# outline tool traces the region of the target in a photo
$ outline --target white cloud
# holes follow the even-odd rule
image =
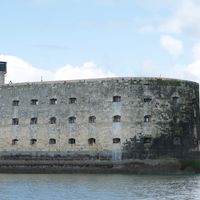
[[[162,32],[169,33],[185,33],[193,36],[200,37],[200,28],[199,24],[200,18],[200,1],[194,0],[182,0],[184,1],[180,1],[180,3],[178,7],[174,8],[174,11],[171,18],[168,19],[159,26],[157,30]]]
[[[198,60],[197,60],[192,63],[188,64],[184,66],[174,66],[173,70],[170,73],[169,71],[169,76],[176,78],[180,78],[186,80],[195,81],[200,83],[200,67],[199,69],[200,63],[200,59]]]
[[[183,44],[181,40],[176,39],[173,37],[168,35],[164,35],[162,36],[161,37],[160,42],[163,49],[164,49],[170,54],[174,56],[179,56],[182,52],[183,48]]]
[[[200,56],[199,59],[196,60],[189,64],[183,65],[174,65],[167,68],[163,68],[159,67],[155,64],[154,64],[152,60],[145,60],[143,63],[141,70],[142,74],[141,72],[140,76],[155,77],[172,78],[186,80],[195,81],[200,83]]]
[[[185,79],[198,82],[200,83],[200,43],[198,43],[194,45],[193,50],[193,58],[194,60],[190,63],[184,66],[174,66],[174,68],[169,75],[171,75],[173,77]]]
[[[200,59],[186,65],[175,65],[170,68],[164,70],[160,72],[161,76],[164,77],[180,79],[186,80],[199,82],[200,84]]]
[[[192,53],[193,51],[193,57],[194,61],[186,66],[185,69],[186,72],[189,79],[192,80],[199,82],[200,82],[200,43],[196,43],[193,48]]]
[[[48,80],[54,79],[53,78],[53,73],[49,71],[36,68],[32,66],[26,62],[21,59],[14,56],[4,55],[0,55],[0,60],[8,63],[6,79],[7,82],[11,81],[14,82],[25,82],[29,81],[30,82],[35,81],[39,81],[41,80],[41,76],[45,75],[45,79]]]
[[[200,64],[200,59],[197,60],[190,64],[186,66],[186,72],[189,74],[190,78],[190,79],[200,82],[200,66],[199,68]]]
[[[156,25],[158,26],[152,24],[143,26],[143,27],[139,29],[144,32],[153,32],[170,33],[170,34],[174,33],[176,34],[185,33],[191,36],[200,37],[200,28],[199,24],[200,18],[200,1],[198,0],[182,0],[178,1],[170,2],[170,6],[168,6],[170,12],[172,12],[170,17],[167,18],[162,20],[161,21],[160,25]]]
[[[68,65],[58,68],[55,72],[48,70],[43,70],[32,66],[26,62],[21,59],[14,56],[0,55],[0,61],[6,61],[8,66],[8,71],[6,76],[6,80],[7,84],[10,80],[14,83],[21,82],[31,82],[40,81],[42,75],[44,81],[59,80],[85,79],[89,78],[93,78],[114,77],[115,74],[108,72],[104,71],[92,62],[87,62],[80,66],[76,66]],[[165,77],[186,79],[200,82],[200,57],[192,63],[184,66],[174,66],[171,70],[161,71],[156,67],[152,60],[148,59],[144,61],[143,66],[143,71],[141,76],[160,76],[160,74]]]
[[[199,24],[200,20],[200,0],[178,0],[170,3],[171,6],[167,7],[169,12],[171,12],[171,16],[159,21],[154,20],[156,24],[150,24],[142,27],[140,31],[147,32],[154,32],[163,33],[160,39],[160,43],[163,49],[165,49],[170,55],[177,56],[181,54],[183,50],[183,42],[169,35],[181,35],[195,37],[200,38],[200,28]],[[183,65],[174,65],[169,69],[164,69],[158,68],[161,74],[167,77],[183,79],[200,82],[200,42],[197,42],[194,46],[192,50],[193,56],[193,60],[187,64]],[[154,25],[159,24],[160,25]]]
[[[173,18],[169,20],[164,23],[157,28],[154,28],[155,30],[159,32],[172,33],[181,33],[182,31],[182,24],[180,20],[176,18]]]
[[[104,71],[93,63],[94,62],[87,62],[85,63],[81,66],[76,66],[68,65],[58,68],[55,73],[49,70],[45,70],[34,67],[29,64],[21,59],[14,56],[6,55],[0,55],[0,61],[4,61],[7,62],[7,69],[6,82],[12,81],[13,83],[20,82],[30,82],[41,81],[41,77],[42,77],[44,81],[59,80],[66,80],[79,79],[98,78],[109,77],[113,77],[115,76],[113,73]]]
[[[114,74],[109,72],[105,72],[100,68],[99,68],[92,62],[86,62],[81,66],[77,66],[67,65],[57,70],[55,74],[54,79],[56,80],[63,79],[61,80],[68,79],[66,80],[80,79],[95,78],[108,77],[112,77],[116,76]]]
[[[165,34],[186,34],[184,35],[200,38],[200,28],[199,24],[200,20],[200,0],[181,0],[173,4],[170,8],[172,12],[171,16],[166,19],[161,21],[159,25],[155,25],[151,24],[143,27],[141,30],[145,32],[159,32]],[[200,82],[200,41],[194,45],[192,50],[193,56],[193,61],[187,64],[183,65],[175,65],[169,70],[168,68],[165,72],[163,69],[160,73],[168,77],[175,78],[187,79],[188,80]],[[167,35],[162,35],[160,41],[162,48],[166,50],[170,55],[177,56],[181,54],[183,50],[183,42],[171,36]]]

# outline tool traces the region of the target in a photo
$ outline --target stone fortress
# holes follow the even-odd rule
[[[199,126],[199,84],[194,82],[181,80],[161,78],[137,78],[133,77],[119,78],[108,78],[67,81],[37,82],[29,83],[13,83],[5,84],[4,80],[7,69],[6,62],[0,62],[0,154],[1,160],[14,159],[27,159],[32,158],[32,160],[52,158],[68,161],[79,161],[83,160],[102,161],[118,161],[140,159],[156,159],[165,156],[176,158],[182,158],[193,152],[199,152],[200,137]]]

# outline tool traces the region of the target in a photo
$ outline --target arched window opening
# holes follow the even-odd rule
[[[38,105],[38,99],[32,99],[31,101],[31,105]]]
[[[121,96],[113,96],[113,102],[121,102]]]
[[[88,144],[91,145],[95,144],[96,142],[95,138],[89,138],[88,140]]]
[[[75,104],[77,101],[78,100],[74,97],[70,97],[72,98],[69,98],[69,104]]]
[[[113,138],[113,143],[120,143],[121,141],[121,139],[119,138]]]
[[[69,144],[75,144],[76,140],[74,138],[70,138],[68,141]]]
[[[172,99],[174,103],[178,103],[179,99],[179,97],[177,96],[173,96]]]
[[[34,138],[30,140],[30,144],[32,145],[36,144],[37,140],[38,139],[34,139]]]
[[[151,136],[145,136],[143,140],[144,144],[150,144],[152,140]]]
[[[30,122],[31,126],[33,124],[37,124],[37,118],[33,117],[35,118],[31,118]]]
[[[13,118],[12,121],[13,126],[14,125],[18,125],[19,123],[19,119],[17,118]]]
[[[144,122],[148,122],[146,123],[150,122],[151,116],[150,115],[146,115],[145,117],[144,115]]]
[[[75,123],[76,119],[77,118],[73,116],[68,118],[69,123]]]
[[[19,140],[17,139],[13,139],[12,141],[12,145],[16,145],[17,144]]]
[[[48,123],[52,124],[56,124],[56,117],[51,117],[50,120],[50,122]]]
[[[144,100],[145,103],[147,103],[151,102],[152,99],[149,97],[145,97]]]
[[[117,115],[113,117],[113,122],[120,122],[121,120],[121,116]]]
[[[12,105],[15,106],[19,106],[19,100],[13,100]]]
[[[95,123],[96,121],[96,117],[94,116],[90,116],[89,119],[89,123]]]
[[[56,139],[52,138],[49,139],[49,144],[56,144]]]
[[[57,99],[55,98],[51,98],[50,100],[50,104],[53,105],[57,104]]]

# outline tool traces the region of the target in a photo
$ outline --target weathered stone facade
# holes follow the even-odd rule
[[[199,85],[194,82],[180,80],[160,78],[108,78],[104,79],[98,79],[69,81],[6,84],[0,85],[0,155],[5,156],[21,156],[25,155],[34,157],[41,156],[53,156],[64,157],[70,160],[88,159],[113,160],[140,158],[155,158],[164,155],[179,156],[197,149],[200,137],[199,132]]]

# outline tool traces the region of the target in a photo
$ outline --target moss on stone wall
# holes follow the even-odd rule
[[[185,161],[181,161],[181,170],[191,170],[197,172],[195,173],[200,173],[200,160],[183,160]]]
[[[156,79],[155,82],[157,85],[164,86],[181,86],[181,82],[178,80],[174,80],[176,79],[172,80],[174,79]]]

